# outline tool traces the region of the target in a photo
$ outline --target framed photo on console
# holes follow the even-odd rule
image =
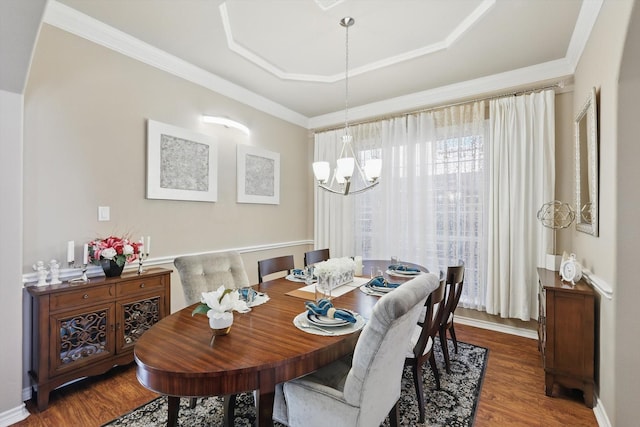
[[[147,199],[183,200],[213,202],[217,202],[217,145],[213,137],[148,119],[147,125]]]
[[[239,145],[237,149],[237,203],[244,203],[273,204],[279,204],[280,184],[280,154],[259,148],[243,145]]]

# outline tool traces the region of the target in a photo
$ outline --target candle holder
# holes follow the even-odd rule
[[[139,275],[143,273],[144,273],[143,265],[144,259],[149,257],[149,253],[144,253],[140,252],[138,255],[138,260],[139,260],[138,264],[138,268],[137,273]]]
[[[82,273],[80,277],[69,280],[69,283],[87,283],[91,280],[87,277],[86,271],[87,273],[88,264],[84,263],[81,267],[75,267],[75,262],[73,261],[69,261],[68,264],[70,269],[81,268]]]

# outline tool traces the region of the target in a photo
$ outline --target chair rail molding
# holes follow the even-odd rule
[[[232,248],[218,249],[211,251],[198,252],[170,255],[168,256],[145,259],[144,266],[158,266],[173,263],[174,259],[180,256],[195,255],[232,251],[235,251],[241,254],[279,249],[284,248],[308,245],[314,245],[314,239],[283,242]],[[81,273],[81,269],[77,268],[60,269],[60,280],[64,281],[72,278],[79,277]],[[92,277],[99,276],[103,274],[101,266],[95,265],[88,265],[87,270],[87,276]],[[24,285],[38,281],[36,272],[23,273],[22,281]],[[138,268],[138,262],[133,262],[126,265],[124,271],[130,271]]]
[[[613,290],[609,283],[600,277],[596,275],[587,269],[583,269],[583,275],[587,280],[599,294],[610,300],[613,298]]]

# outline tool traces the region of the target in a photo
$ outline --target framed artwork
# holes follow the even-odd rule
[[[280,182],[280,154],[259,148],[242,145],[237,146],[237,203],[279,204]]]
[[[217,201],[217,145],[214,138],[185,129],[151,120],[147,121],[147,199],[183,200],[213,202]]]

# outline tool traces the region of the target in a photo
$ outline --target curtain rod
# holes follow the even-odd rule
[[[523,95],[545,90],[558,88],[562,90],[565,86],[564,80],[553,84],[540,87],[504,93],[492,95],[484,97],[467,100],[441,105],[401,113],[385,116],[380,116],[373,118],[355,122],[350,122],[349,126],[365,124],[386,120],[409,116],[409,115],[433,111],[476,102]],[[314,129],[312,133],[317,133],[343,129],[344,125]]]

